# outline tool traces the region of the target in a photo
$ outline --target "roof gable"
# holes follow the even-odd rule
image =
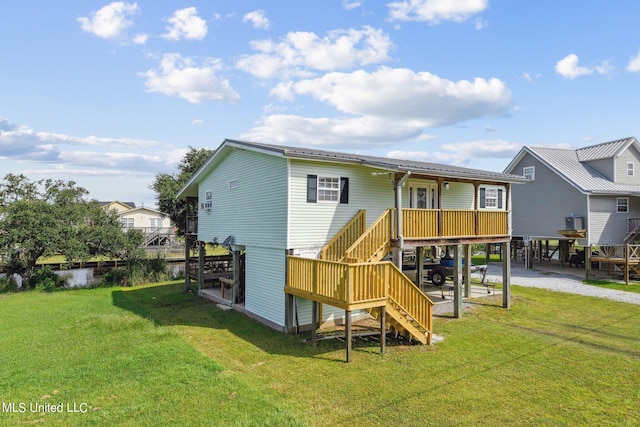
[[[613,158],[617,157],[628,148],[632,144],[638,145],[638,141],[633,137],[630,137],[621,139],[590,146],[577,149],[576,154],[579,161],[584,162],[603,159]]]
[[[521,150],[507,167],[504,172],[512,172],[518,163],[528,154],[534,157],[583,193],[610,194],[640,194],[640,185],[617,184],[590,165],[588,162],[598,160],[618,157],[633,144],[638,148],[638,141],[633,137],[631,137],[583,148],[577,150],[545,147],[533,147],[525,146]]]

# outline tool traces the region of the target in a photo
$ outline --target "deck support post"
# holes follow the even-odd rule
[[[454,295],[454,315],[453,313],[454,318],[461,318],[463,309],[461,287],[463,279],[462,262],[462,246],[458,244],[459,245],[455,245],[454,256],[454,273],[453,277]]]
[[[503,279],[502,277],[503,287],[502,291],[503,297],[503,308],[510,308],[510,303],[511,299],[510,297],[511,291],[510,287],[511,267],[510,257],[504,257],[503,260]],[[502,245],[502,253],[510,253],[510,242],[503,242]]]
[[[386,350],[386,307],[381,305],[380,310],[380,344],[381,354],[385,354]]]
[[[352,346],[352,338],[351,311],[345,311],[345,330],[346,352],[346,362],[350,362],[351,358]]]
[[[592,249],[591,245],[588,245],[584,247],[585,255],[585,280],[589,280],[592,275],[592,267],[591,263],[592,253]]]
[[[471,245],[466,243],[463,247],[465,263],[463,267],[464,271],[464,297],[469,298],[471,294]]]
[[[416,248],[416,283],[418,287],[422,290],[424,285],[424,247],[420,246]]]
[[[393,249],[394,263],[402,272],[404,238],[403,235],[402,210],[402,187],[411,173],[407,171],[401,178],[397,174],[394,181],[395,199],[395,208],[396,212],[395,219],[396,236],[397,244]]]
[[[320,304],[316,301],[312,301],[312,308],[311,331],[311,342],[313,347],[315,347],[317,343],[317,333],[318,323],[317,319],[318,309],[318,304]]]
[[[232,270],[233,285],[231,295],[232,293],[232,298],[231,302],[232,306],[238,301],[238,297],[240,282],[240,262],[241,252],[238,248],[234,246],[232,252],[232,261],[233,265]]]
[[[205,260],[206,252],[205,245],[203,241],[198,241],[198,253],[199,257],[198,262],[198,290],[204,289],[205,275],[204,271],[205,265]]]
[[[190,247],[191,239],[188,234],[185,238],[185,290],[187,291],[191,290],[191,279],[190,274],[191,270],[190,255]]]
[[[294,325],[293,321],[294,317],[294,299],[295,297],[291,294],[285,293],[285,333],[290,334],[294,332]]]

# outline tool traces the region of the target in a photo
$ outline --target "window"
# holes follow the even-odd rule
[[[628,162],[627,165],[627,175],[630,176],[634,176],[634,163],[632,162]]]
[[[318,201],[338,201],[339,193],[339,178],[325,177],[318,177]]]
[[[343,177],[328,177],[313,175],[307,175],[307,203],[315,203],[319,201],[337,202],[344,204],[348,203],[349,178]]]
[[[207,201],[211,201],[212,199],[212,191],[206,191],[205,194],[205,200]]]
[[[534,166],[530,166],[528,167],[524,167],[523,170],[523,175],[526,179],[533,180],[535,179],[535,168]]]
[[[502,209],[503,205],[503,190],[499,188],[486,188],[482,187],[480,190],[480,208],[497,209]]]
[[[121,221],[124,228],[133,228],[134,226],[134,218],[121,218]]]
[[[425,188],[417,188],[416,193],[416,207],[420,209],[426,209],[427,207],[427,189]]]
[[[627,198],[617,198],[617,212],[620,213],[627,213],[629,210],[629,199]]]

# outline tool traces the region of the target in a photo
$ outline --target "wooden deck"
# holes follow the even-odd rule
[[[585,265],[590,269],[591,262],[598,262],[606,265],[608,275],[610,275],[612,266],[622,270],[624,276],[625,284],[629,283],[632,272],[640,276],[640,245],[623,244],[625,245],[592,245],[589,249],[589,253],[586,257]],[[589,277],[589,272],[586,273]]]

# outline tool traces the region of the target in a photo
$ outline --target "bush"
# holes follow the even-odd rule
[[[129,286],[130,286],[129,273],[126,269],[120,268],[114,268],[105,273],[102,277],[99,284],[100,287]]]
[[[0,293],[15,292],[18,290],[18,286],[16,280],[12,277],[0,277]]]
[[[66,279],[59,276],[48,266],[46,266],[36,270],[33,276],[29,280],[27,284],[28,288],[48,292],[52,292],[64,288],[67,283]]]

